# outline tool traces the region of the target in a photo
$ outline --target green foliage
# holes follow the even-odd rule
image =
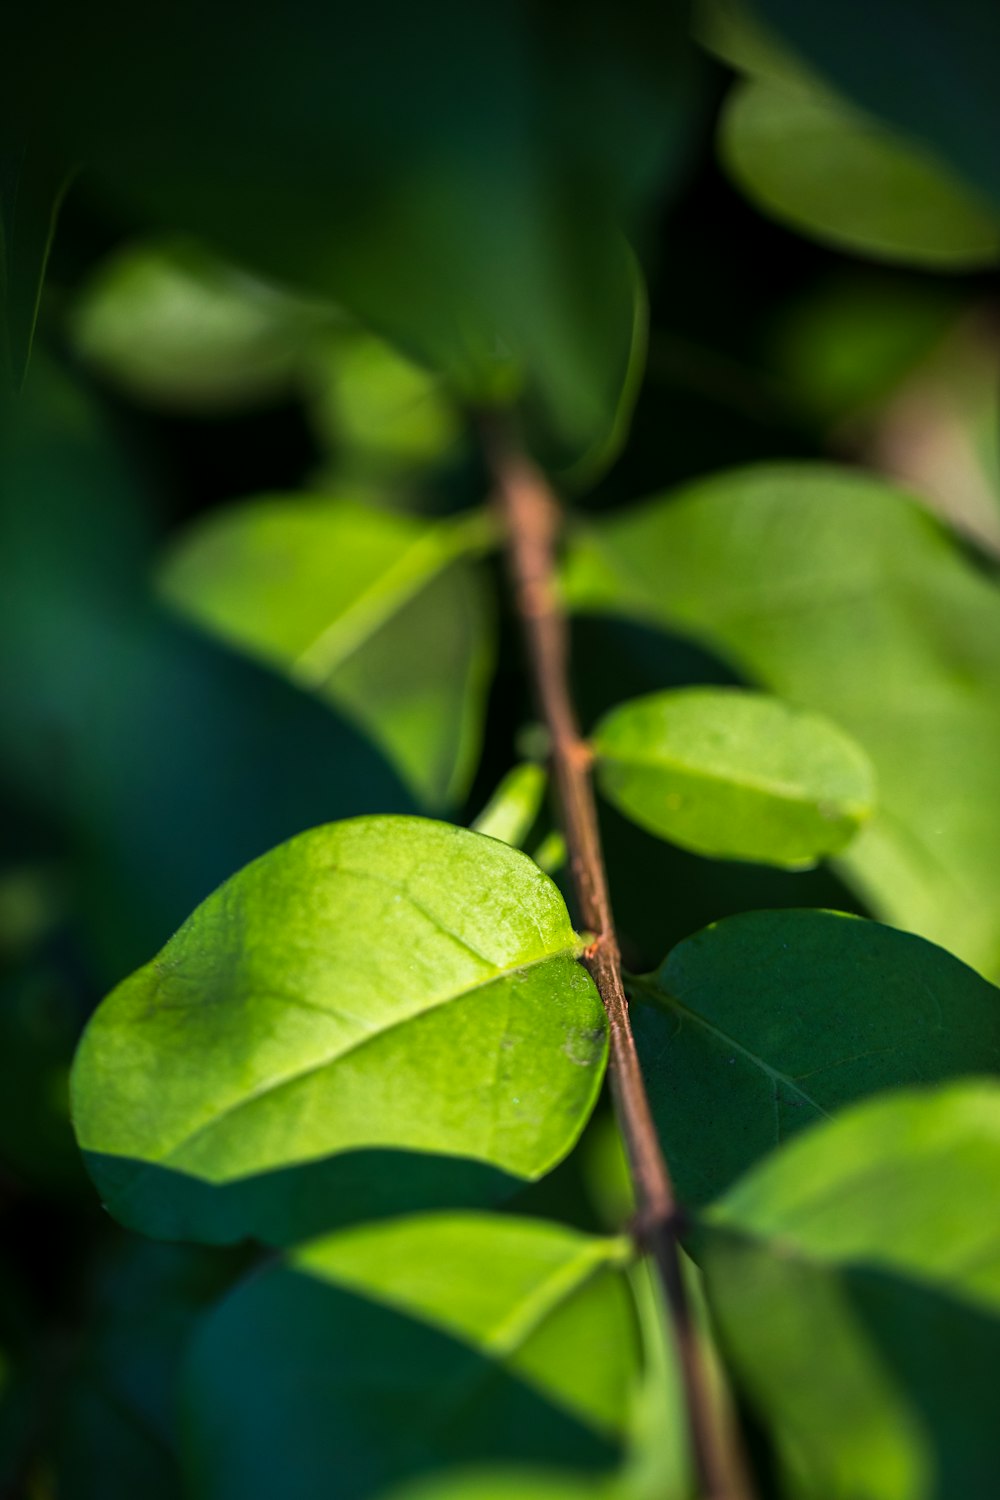
[[[602,1075],[606,1048],[604,1013],[589,979],[575,961],[579,946],[556,888],[526,857],[495,840],[423,820],[368,818],[314,830],[257,861],[210,898],[157,957],[108,997],[88,1027],[74,1066],[73,1107],[78,1138],[105,1202],[125,1223],[168,1238],[230,1239],[248,1233],[285,1243],[301,1232],[295,1198],[309,1200],[309,1183],[287,1181],[288,1169],[343,1153],[384,1148],[470,1158],[522,1178],[540,1177],[570,1149],[588,1116]],[[347,1200],[330,1207],[340,1217],[354,1211],[346,1180]]]
[[[287,391],[306,350],[331,316],[314,306],[298,301],[210,256],[194,242],[134,245],[102,264],[78,297],[72,320],[72,340],[80,355],[114,383],[141,400],[173,409],[210,413],[259,403]]]
[[[950,176],[938,157],[836,96],[743,7],[725,0],[703,6],[699,33],[706,46],[749,77],[732,91],[719,127],[719,154],[729,174],[759,207],[820,240],[863,255],[944,270],[962,270],[995,263],[1000,255],[1000,215],[983,196]]]
[[[713,1312],[746,1392],[773,1433],[792,1494],[886,1500],[988,1493],[995,1478],[996,1448],[988,1431],[990,1374],[1000,1349],[1000,1248],[993,1202],[1000,1165],[1000,1087],[976,1082],[888,1095],[856,1107],[787,1146],[745,1178],[707,1215],[702,1261]]]
[[[1000,1322],[1000,1007],[1000,502],[996,317],[985,278],[1000,249],[996,7],[977,0],[728,0],[553,3],[173,4],[15,2],[4,19],[0,120],[0,1492],[33,1500],[709,1500],[992,1500],[1000,1471],[994,1396]],[[688,1399],[701,1366],[707,1427],[738,1434],[721,1482],[705,1482]],[[593,980],[621,947],[630,1011],[611,1028]],[[679,1199],[667,1223],[642,1185],[661,1148]],[[514,525],[521,545],[506,588],[496,557]],[[631,1026],[653,1120],[629,1068]],[[679,1235],[677,1268],[646,1252]],[[582,508],[560,517],[545,484]]]
[[[387,482],[402,476],[411,482],[414,474],[443,465],[461,449],[464,437],[463,424],[440,379],[379,339],[359,329],[338,329],[319,344],[308,377],[312,390],[315,423],[351,474],[367,480]]]
[[[547,785],[547,778],[544,768],[534,762],[526,762],[515,767],[506,775],[473,825],[476,831],[515,846],[522,847],[538,816]]]
[[[492,615],[485,596],[486,582],[465,558],[482,542],[486,527],[481,517],[429,523],[365,506],[356,500],[289,496],[249,501],[198,526],[172,550],[161,572],[161,591],[168,601],[224,639],[287,673],[295,683],[323,696],[366,729],[394,761],[423,803],[433,809],[453,804],[464,792],[478,756],[484,702],[492,661]]]
[[[874,790],[870,764],[849,738],[826,721],[765,696],[732,689],[689,689],[657,694],[623,704],[599,724],[592,739],[600,788],[621,810],[651,832],[708,856],[754,860],[791,868],[807,866],[846,845],[871,812]]]
[[[630,980],[637,1043],[647,1068],[658,1127],[684,1198],[704,1202],[725,1190],[740,1173],[804,1127],[829,1116],[845,1104],[886,1088],[980,1072],[1000,1072],[1000,991],[944,951],[914,936],[836,912],[793,911],[748,913],[717,924],[676,946],[653,975]]]
[[[300,0],[279,19],[288,48],[275,57],[273,8],[221,4],[208,16],[189,0],[141,20],[117,0],[104,0],[84,24],[73,6],[17,7],[13,54],[44,57],[52,89],[38,125],[46,142],[83,160],[108,195],[153,223],[198,234],[237,262],[311,294],[330,297],[413,352],[473,400],[522,389],[535,401],[558,452],[574,461],[612,438],[635,342],[635,275],[624,240],[679,154],[691,89],[683,16],[672,7],[655,14],[635,3],[609,14],[600,3],[525,13],[493,0],[470,11],[451,0],[435,0],[415,28],[408,8],[395,0],[342,12]],[[14,106],[36,114],[32,80],[14,75]]]
[[[882,0],[875,10],[863,0],[819,0],[804,7],[792,0],[755,0],[755,8],[798,52],[858,103],[946,157],[965,181],[987,193],[1000,205],[1000,165],[991,144],[1000,126],[1000,106],[992,80],[992,62],[1000,47],[1000,17],[995,6],[983,0]]]
[[[875,767],[879,801],[874,817],[840,858],[839,866],[880,918],[920,932],[992,975],[1000,972],[1000,905],[984,892],[999,893],[995,852],[1000,831],[1000,680],[1000,593],[908,495],[874,478],[842,468],[788,465],[760,466],[713,477],[598,524],[580,528],[565,586],[576,609],[625,615],[701,640],[748,677],[789,700],[825,714],[856,739]]]
[[[277,1486],[293,1500],[318,1494],[332,1468],[345,1500],[384,1493],[395,1481],[449,1464],[542,1463],[583,1470],[608,1468],[619,1453],[638,1356],[637,1334],[621,1268],[629,1250],[620,1240],[595,1238],[539,1221],[462,1215],[411,1218],[355,1229],[306,1245],[239,1291],[205,1322],[192,1351],[186,1394],[191,1462],[199,1492],[219,1499]],[[332,1348],[341,1352],[332,1366],[326,1353]]]
[[[946,270],[964,270],[995,264],[1000,254],[1000,218],[990,205],[945,174],[934,159],[901,142],[870,117],[824,93],[749,80],[733,91],[721,123],[720,154],[734,181],[766,211],[825,242],[863,255]]]

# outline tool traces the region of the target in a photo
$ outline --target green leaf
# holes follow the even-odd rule
[[[577,959],[580,946],[556,887],[520,852],[471,832],[419,819],[373,816],[312,830],[252,863],[205,902],[153,962],[120,985],[95,1013],[78,1051],[71,1084],[77,1137],[106,1205],[125,1223],[164,1238],[287,1238],[294,1230],[287,1192],[302,1165],[379,1148],[472,1160],[525,1180],[541,1177],[570,1149],[593,1107],[607,1054],[604,1012],[592,983]],[[350,1216],[348,1195],[327,1212]]]
[[[743,0],[696,0],[693,9],[693,32],[700,44],[715,56],[735,70],[766,81],[799,85],[812,81],[803,63],[771,29],[767,27]]]
[[[805,1134],[752,1171],[706,1216],[700,1254],[714,1317],[733,1370],[776,1445],[790,1492],[814,1500],[948,1500],[952,1495],[992,1493],[1000,1452],[990,1408],[1000,1341],[1000,1244],[994,1194],[1000,1174],[1000,1085],[977,1081],[883,1096]]]
[[[374,812],[415,812],[417,805],[381,753],[339,711],[154,605],[145,592],[159,492],[132,463],[131,445],[118,444],[98,405],[36,352],[21,396],[0,402],[0,554],[5,574],[0,592],[0,773],[17,807],[41,816],[67,853],[69,916],[85,943],[89,989],[109,986],[156,951],[191,911],[230,873],[295,833],[325,821]]]
[[[811,0],[808,6],[793,0],[754,0],[761,19],[778,30],[784,40],[861,106],[880,116],[944,156],[969,183],[986,191],[1000,206],[1000,165],[994,145],[1000,131],[1000,103],[994,84],[994,60],[1000,51],[1000,10],[986,0],[881,0],[876,11],[864,0]]]
[[[903,492],[880,480],[829,465],[766,465],[721,474],[580,531],[565,583],[575,609],[621,614],[694,637],[746,676],[781,696],[828,715],[866,750],[875,768],[879,808],[837,863],[878,917],[939,942],[989,974],[1000,974],[1000,669],[1000,593],[939,525]]]
[[[283,13],[281,44],[275,45],[273,15],[223,0],[211,12],[188,0],[140,23],[119,0],[99,0],[84,22],[72,5],[59,0],[41,16],[18,4],[18,56],[43,56],[54,81],[43,116],[49,140],[85,162],[95,187],[127,216],[199,236],[238,265],[347,307],[359,320],[447,378],[464,397],[483,403],[522,395],[541,421],[549,449],[568,465],[603,449],[616,431],[635,344],[635,276],[626,236],[639,232],[677,174],[692,123],[692,51],[679,8],[609,7],[601,0],[523,10],[498,0],[483,0],[472,10],[451,0],[429,0],[416,27],[409,7],[396,0],[353,9],[346,32],[342,13],[297,0]],[[37,83],[17,71],[10,82],[16,107],[26,109]]]
[[[193,242],[167,241],[135,244],[106,260],[82,287],[71,313],[71,337],[81,358],[134,398],[171,410],[213,413],[257,405],[287,393],[311,343],[332,315],[320,308],[292,298],[213,257]]]
[[[502,780],[473,825],[476,831],[521,848],[538,818],[548,781],[545,769],[536,763],[527,762],[513,768]]]
[[[987,201],[950,176],[932,154],[897,137],[876,120],[833,96],[803,87],[750,80],[737,85],[730,94],[720,125],[719,146],[722,163],[733,180],[762,211],[823,242],[861,255],[934,269],[962,271],[995,264],[1000,256],[1000,214]]]
[[[486,580],[464,555],[481,546],[489,526],[480,514],[436,523],[372,508],[354,500],[288,496],[258,499],[212,514],[195,525],[169,553],[159,575],[163,597],[197,623],[277,669],[342,710],[388,754],[423,804],[434,811],[449,806],[464,794],[478,759],[486,697],[493,664],[493,620]]]
[[[1000,991],[946,952],[917,937],[843,914],[806,910],[749,913],[715,924],[675,947],[655,974],[629,981],[634,1025],[658,1129],[683,1199],[702,1202],[724,1190],[744,1170],[790,1136],[850,1102],[885,1088],[987,1071],[1000,1073]]]
[[[486,1469],[481,1468],[444,1471],[394,1488],[385,1494],[384,1500],[509,1500],[516,1495],[518,1500],[609,1500],[620,1493],[612,1483],[582,1475],[571,1476],[539,1470],[499,1467]]]
[[[334,453],[338,473],[367,482],[389,482],[443,466],[461,451],[463,424],[440,379],[365,330],[347,328],[332,333],[319,343],[306,370],[313,422],[321,439]]]
[[[322,1495],[334,1474],[339,1500],[365,1500],[409,1479],[447,1467],[501,1464],[607,1470],[619,1455],[638,1358],[635,1320],[622,1267],[630,1251],[622,1240],[594,1238],[544,1221],[456,1214],[423,1216],[358,1228],[309,1244],[247,1283],[207,1319],[193,1346],[185,1392],[192,1479],[206,1500],[277,1492],[291,1500]]]
[[[592,739],[600,788],[617,807],[646,830],[688,849],[712,857],[750,860],[799,869],[845,846],[871,813],[874,794],[872,771],[866,756],[846,735],[824,719],[763,695],[725,688],[689,688],[652,694],[621,705],[599,722]]]

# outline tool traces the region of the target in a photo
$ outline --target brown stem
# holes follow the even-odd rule
[[[550,753],[580,923],[595,936],[583,956],[607,1012],[610,1037],[610,1079],[616,1115],[626,1149],[638,1210],[633,1230],[640,1248],[652,1256],[662,1283],[683,1378],[693,1460],[702,1500],[733,1500],[741,1489],[718,1431],[704,1360],[683,1278],[678,1240],[680,1217],[671,1179],[659,1144],[634,1041],[622,979],[619,947],[612,912],[590,771],[591,751],[581,736],[569,687],[568,625],[556,591],[556,552],[561,526],[561,509],[547,481],[496,417],[482,421],[483,442],[505,524],[509,564],[538,706],[550,737]]]

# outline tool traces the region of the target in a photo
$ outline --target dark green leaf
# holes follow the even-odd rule
[[[73,1113],[78,1139],[107,1207],[132,1226],[166,1238],[288,1237],[291,1228],[281,1175],[334,1156],[377,1149],[429,1153],[479,1162],[526,1180],[542,1176],[570,1149],[593,1107],[607,1053],[604,1008],[577,957],[580,946],[556,887],[522,853],[475,833],[419,819],[367,817],[312,830],[251,864],[200,907],[160,955],[109,996],[88,1026],[73,1068]],[[255,1187],[260,1196],[226,1206],[225,1185]]]
[[[602,720],[592,736],[600,788],[616,806],[649,832],[705,855],[800,868],[844,847],[870,815],[875,795],[869,760],[851,740],[829,722],[764,695],[723,688],[689,688],[654,694],[622,704]]]
[[[625,241],[675,174],[688,131],[692,88],[685,14],[678,7],[608,6],[601,0],[524,9],[489,0],[470,8],[453,0],[432,0],[416,17],[403,0],[381,0],[346,12],[307,0],[251,8],[224,0],[207,13],[191,0],[140,16],[121,0],[102,0],[84,17],[64,0],[15,7],[14,54],[45,59],[47,136],[89,166],[92,182],[128,213],[201,238],[237,263],[309,293],[331,298],[480,402],[522,394],[541,416],[549,451],[566,464],[600,451],[614,438],[636,341],[635,269]],[[14,69],[15,104],[26,109],[38,82]]]
[[[584,1471],[611,1467],[620,1451],[638,1359],[636,1328],[622,1267],[629,1250],[622,1240],[596,1239],[546,1222],[462,1214],[415,1217],[356,1229],[309,1244],[240,1289],[207,1320],[192,1350],[186,1396],[192,1475],[205,1500],[278,1492],[289,1500],[315,1500],[335,1475],[338,1500],[367,1500],[396,1484],[454,1465],[545,1465]]]
[[[727,1188],[740,1173],[787,1138],[849,1102],[888,1087],[988,1071],[1000,1073],[1000,992],[949,954],[919,938],[861,919],[828,912],[794,910],[733,916],[678,945],[655,974],[631,982],[635,1030],[660,1134],[683,1198],[702,1202]]]
[[[567,593],[577,609],[623,614],[692,636],[745,674],[785,698],[825,713],[856,739],[876,767],[877,813],[837,863],[880,917],[938,941],[992,975],[1000,969],[1000,689],[1000,592],[911,498],[884,482],[855,472],[818,465],[772,465],[724,473],[581,532],[567,578]]]
[[[777,1446],[790,1493],[813,1500],[950,1500],[954,1495],[990,1495],[1000,1463],[1000,1443],[989,1414],[1000,1343],[1000,1244],[994,1198],[1000,1174],[1000,1086],[967,1081],[944,1088],[891,1094],[855,1108],[787,1146],[740,1181],[707,1217],[700,1253],[713,1312],[736,1376]]]

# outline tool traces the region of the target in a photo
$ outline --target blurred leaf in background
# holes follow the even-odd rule
[[[421,1216],[353,1229],[304,1246],[244,1287],[204,1322],[192,1350],[184,1396],[192,1477],[197,1488],[222,1500],[277,1485],[290,1500],[316,1496],[332,1471],[344,1500],[380,1495],[399,1481],[447,1466],[539,1464],[580,1473],[607,1471],[620,1459],[631,1391],[637,1378],[638,1338],[622,1267],[628,1249],[621,1240],[587,1236],[541,1220],[493,1219],[466,1214]]]
[[[346,495],[340,498],[287,496],[252,500],[202,521],[172,550],[160,575],[162,595],[183,613],[228,642],[281,669],[298,686],[321,696],[366,730],[394,762],[423,805],[434,811],[453,805],[465,795],[478,759],[485,702],[494,663],[493,620],[488,580],[470,559],[490,537],[489,519],[480,515],[430,522],[364,505]]]
[[[992,976],[1000,972],[996,847],[1000,829],[991,826],[990,809],[1000,806],[1000,592],[905,493],[869,476],[834,467],[759,466],[710,479],[580,530],[565,586],[575,609],[627,615],[699,640],[756,681],[796,703],[824,712],[855,737],[874,765],[879,791],[878,812],[839,860],[839,867],[880,917],[936,940]]]
[[[566,464],[594,455],[613,440],[637,337],[635,273],[624,235],[638,230],[680,163],[692,121],[695,65],[681,8],[589,3],[522,9],[491,0],[472,11],[453,0],[436,0],[417,16],[398,0],[345,9],[296,0],[292,8],[182,5],[142,17],[119,0],[105,0],[83,22],[74,6],[51,0],[41,7],[19,4],[11,20],[10,55],[41,63],[11,82],[15,102],[53,152],[70,151],[120,210],[204,239],[239,264],[303,292],[330,298],[438,370],[469,400],[522,390],[536,405],[550,449]]]
[[[707,47],[748,77],[732,89],[719,125],[719,156],[732,178],[759,206],[807,234],[859,254],[942,270],[964,270],[996,264],[1000,256],[1000,209],[953,176],[934,151],[894,132],[836,95],[757,20],[752,11],[731,0],[703,0],[698,12],[698,32]]]
[[[331,310],[290,297],[266,283],[238,271],[194,243],[145,241],[135,244],[105,260],[77,295],[70,319],[71,342],[85,362],[135,398],[162,407],[210,414],[271,401],[290,389],[311,343],[336,315]]]
[[[707,1215],[701,1254],[709,1300],[740,1383],[774,1437],[788,1488],[798,1495],[887,1500],[990,1494],[996,1480],[996,1451],[990,1416],[992,1376],[1000,1346],[1000,1247],[993,1205],[1000,1167],[1000,1086],[968,1080],[943,1087],[899,1092],[868,1101],[810,1130],[744,1177]]]
[[[92,956],[105,976],[115,977],[149,956],[198,901],[242,863],[293,833],[333,817],[371,810],[409,810],[411,799],[376,749],[336,713],[285,682],[182,628],[150,601],[148,584],[154,511],[148,485],[107,420],[81,391],[39,361],[33,366],[26,395],[7,412],[0,517],[7,580],[0,600],[1,652],[0,775],[34,814],[60,829],[77,871],[73,884]]]

